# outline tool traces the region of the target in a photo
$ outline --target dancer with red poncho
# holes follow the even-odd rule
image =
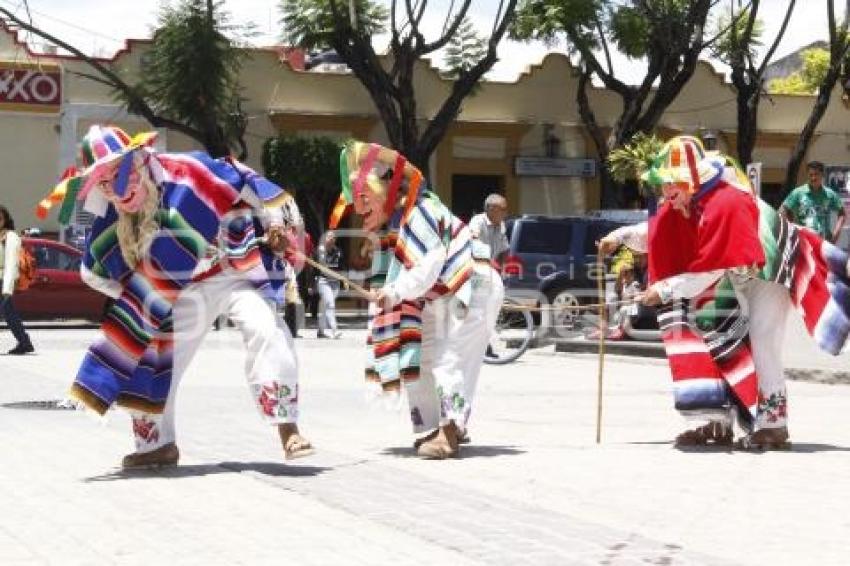
[[[779,449],[791,446],[787,424],[787,400],[782,353],[787,316],[793,304],[801,313],[809,331],[823,350],[836,355],[848,337],[848,255],[810,231],[790,224],[765,203],[754,196],[744,180],[718,156],[707,156],[698,139],[682,135],[669,141],[644,179],[661,190],[663,202],[648,223],[618,229],[601,240],[600,249],[607,254],[620,245],[649,253],[650,287],[641,299],[645,305],[659,305],[659,321],[672,374],[676,408],[687,417],[709,420],[707,424],[681,434],[675,439],[678,446],[715,444],[731,446],[735,416],[747,433],[738,444],[741,448]]]

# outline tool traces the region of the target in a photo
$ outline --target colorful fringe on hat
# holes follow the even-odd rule
[[[120,127],[92,125],[80,144],[79,160],[83,167],[82,171],[73,166],[67,168],[63,173],[59,182],[46,197],[39,202],[36,208],[37,218],[45,219],[53,205],[62,202],[59,219],[60,224],[68,224],[73,213],[75,200],[84,198],[102,176],[104,166],[118,159],[126,158],[119,168],[119,175],[114,188],[117,195],[122,196],[127,187],[132,161],[130,157],[135,149],[148,146],[155,141],[158,134],[154,132],[142,132],[131,137]]]
[[[678,136],[669,140],[662,149],[652,166],[640,178],[649,185],[658,186],[667,182],[684,182],[690,185],[692,194],[696,192],[703,186],[718,180],[722,174],[722,166],[717,159],[709,157],[699,139],[691,136]]]

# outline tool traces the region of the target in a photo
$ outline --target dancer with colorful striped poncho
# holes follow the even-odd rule
[[[673,378],[676,408],[686,416],[708,420],[708,424],[678,435],[676,445],[732,444],[734,418],[747,433],[738,444],[743,448],[770,449],[790,447],[787,420],[787,400],[782,353],[787,316],[793,305],[802,314],[806,327],[821,348],[836,356],[850,333],[850,285],[847,254],[807,229],[791,225],[752,193],[745,176],[734,168],[724,167],[724,157],[706,155],[698,139],[684,136],[670,140],[643,179],[661,186],[664,201],[648,223],[615,230],[599,243],[605,254],[622,244],[638,251],[649,251],[650,286],[643,298],[644,304],[659,305],[659,322]]]
[[[115,299],[102,325],[103,335],[88,350],[69,394],[78,405],[103,415],[115,403],[130,411],[137,452],[124,457],[123,467],[176,464],[179,458],[175,427],[175,400],[179,381],[216,317],[223,313],[236,322],[248,350],[246,373],[257,407],[264,419],[278,428],[286,457],[306,455],[312,447],[297,429],[298,403],[297,363],[291,338],[280,323],[272,306],[279,297],[288,255],[295,243],[286,233],[286,219],[281,205],[290,197],[275,185],[235,160],[215,159],[201,152],[173,154],[155,152],[150,146],[156,134],[140,134],[132,139],[120,128],[93,126],[82,141],[81,158],[85,168],[65,198],[85,198],[85,208],[96,216],[83,261],[82,276],[89,285]]]
[[[395,151],[373,144],[351,142],[341,154],[341,178],[343,189],[339,207],[353,205],[354,211],[363,218],[363,227],[379,241],[373,252],[371,343],[372,363],[366,378],[384,391],[400,392],[402,383],[407,394],[414,433],[427,433],[416,442],[419,456],[442,459],[459,455],[459,441],[464,437],[472,406],[478,375],[503,297],[503,287],[499,274],[491,267],[486,252],[478,261],[474,256],[469,229],[446,208],[426,186],[421,172]]]

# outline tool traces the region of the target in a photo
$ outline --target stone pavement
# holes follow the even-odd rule
[[[242,378],[243,351],[236,332],[212,333],[183,383],[179,405],[181,466],[166,471],[123,473],[115,466],[131,447],[128,417],[116,410],[103,423],[72,411],[27,408],[27,402],[59,399],[94,332],[89,330],[44,330],[33,333],[39,355],[0,358],[0,564],[368,564],[803,564],[847,564],[850,450],[850,387],[790,382],[793,452],[761,454],[719,451],[681,452],[668,442],[684,425],[672,410],[665,365],[656,359],[606,358],[603,443],[594,443],[597,369],[596,356],[557,354],[550,349],[530,352],[512,366],[484,366],[471,429],[472,442],[458,460],[435,462],[414,458],[404,412],[365,398],[361,384],[363,331],[348,331],[342,341],[298,339],[302,376],[302,429],[318,447],[317,455],[285,465],[275,435],[257,418]]]

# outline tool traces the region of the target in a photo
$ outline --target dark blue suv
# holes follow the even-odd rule
[[[506,225],[510,247],[503,270],[506,294],[526,305],[550,305],[554,307],[567,307],[598,302],[598,276],[608,273],[608,267],[598,266],[596,241],[618,227],[639,222],[647,218],[642,211],[599,211],[583,216],[569,216],[555,217],[536,215],[527,215],[506,220]],[[566,309],[562,311],[542,311],[557,313],[558,320],[545,316],[536,319],[544,331],[555,325],[568,325],[577,311]],[[613,276],[605,275],[608,287],[613,286]]]

